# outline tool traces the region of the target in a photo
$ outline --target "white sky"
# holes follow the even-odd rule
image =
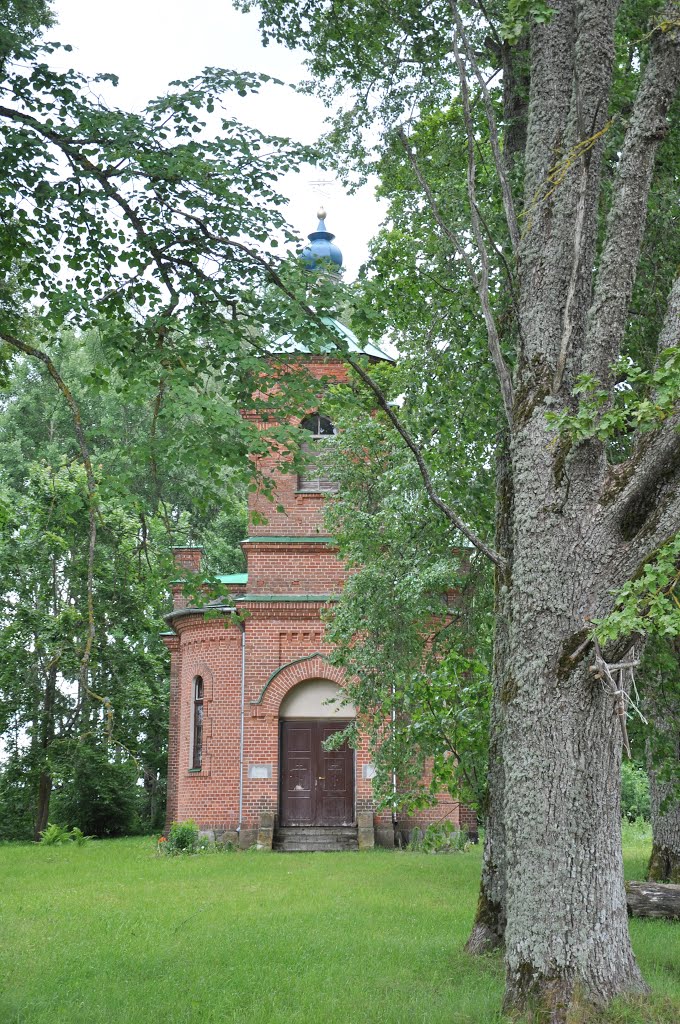
[[[112,72],[120,77],[119,87],[111,92],[101,88],[108,101],[126,109],[139,110],[148,99],[162,93],[170,80],[190,78],[207,66],[263,72],[290,83],[307,78],[303,51],[291,52],[272,44],[265,48],[260,43],[256,13],[241,14],[223,0],[116,0],[112,3],[98,3],[91,0],[56,0],[54,8],[58,21],[47,37],[74,45],[73,53],[53,56],[52,61],[61,67],[72,66],[85,73]],[[336,241],[343,252],[346,280],[352,280],[367,255],[367,243],[377,230],[383,212],[369,185],[349,197],[330,173],[310,168],[282,180],[281,192],[289,198],[288,221],[305,236],[316,227],[316,210],[322,202],[328,212],[327,227],[336,233]],[[257,96],[239,100],[232,114],[266,133],[282,135],[311,144],[323,131],[326,111],[320,100],[271,86]]]

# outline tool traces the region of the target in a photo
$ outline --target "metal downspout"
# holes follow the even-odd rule
[[[397,774],[396,769],[393,769],[392,776],[392,789],[393,793],[392,810],[392,821],[393,827],[396,832],[397,818],[396,806],[397,796]],[[393,700],[391,713],[392,727],[392,736],[394,740],[396,721],[396,709],[394,705],[394,700],[396,689],[393,683],[392,688],[392,696]]]
[[[245,633],[245,622],[239,622],[242,635],[241,638],[241,696],[240,719],[240,744],[239,763],[240,767],[239,780],[239,810],[237,832],[240,836],[242,825],[243,797],[244,747],[245,694],[245,670],[246,662]]]

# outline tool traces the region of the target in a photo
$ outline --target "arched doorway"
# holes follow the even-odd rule
[[[354,821],[354,751],[345,743],[336,750],[324,750],[324,742],[335,733],[342,730],[357,715],[354,706],[343,702],[344,694],[338,685],[328,680],[308,680],[293,688],[282,701],[280,709],[280,768],[281,788],[279,808],[279,821],[281,826],[333,826],[352,825]]]

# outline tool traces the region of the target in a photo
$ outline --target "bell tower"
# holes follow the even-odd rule
[[[340,593],[349,573],[324,522],[324,504],[337,486],[323,474],[322,460],[315,464],[314,451],[333,442],[335,427],[322,401],[326,383],[348,381],[345,351],[376,361],[394,361],[374,345],[363,345],[341,321],[325,316],[317,346],[306,331],[307,346],[290,334],[277,340],[271,355],[271,375],[263,387],[274,387],[278,362],[288,372],[303,371],[320,384],[309,408],[291,412],[290,421],[307,432],[308,467],[297,473],[289,456],[275,447],[257,457],[257,473],[271,481],[271,494],[254,490],[249,494],[250,533],[242,543],[248,572],[218,577],[228,590],[225,600],[207,607],[186,607],[180,579],[175,586],[175,607],[167,617],[170,631],[163,637],[171,653],[171,677],[168,797],[168,823],[193,818],[204,831],[243,846],[255,844],[284,849],[335,849],[369,845],[384,831],[388,845],[395,841],[390,812],[374,811],[368,738],[360,737],[354,750],[346,744],[328,752],[324,742],[356,717],[356,709],[343,698],[344,670],[332,664],[332,645],[326,637],[324,612]],[[317,230],[312,232],[301,258],[310,272],[338,274],[343,258],[320,210]],[[184,549],[175,552],[182,571],[200,571],[200,551]]]
[[[324,506],[329,494],[337,490],[337,484],[325,475],[322,465],[315,464],[314,453],[333,440],[336,429],[323,406],[323,394],[326,383],[347,383],[348,374],[341,350],[348,349],[353,353],[367,356],[371,362],[395,361],[373,344],[363,346],[349,328],[334,318],[323,316],[322,321],[328,329],[314,352],[289,334],[279,338],[273,349],[284,356],[288,368],[300,365],[308,375],[319,381],[319,399],[315,406],[291,420],[310,432],[304,447],[309,460],[304,472],[294,473],[275,449],[257,461],[258,471],[273,482],[273,493],[269,495],[254,490],[249,496],[249,516],[252,526],[243,547],[248,563],[248,590],[253,593],[326,594],[341,591],[347,571],[337,557],[337,549],[324,524]],[[326,228],[326,210],[318,210],[318,226],[308,235],[309,243],[302,252],[303,263],[310,272],[341,273],[342,253],[334,241],[335,235]],[[334,334],[338,336],[338,348],[327,338]]]

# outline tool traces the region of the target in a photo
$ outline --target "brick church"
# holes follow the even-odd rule
[[[228,601],[220,603],[218,616],[187,605],[180,581],[173,585],[173,607],[163,639],[171,655],[168,785],[168,823],[190,819],[218,840],[285,850],[354,849],[378,844],[390,846],[408,837],[411,829],[444,819],[475,829],[474,814],[444,793],[435,806],[406,818],[397,809],[376,811],[372,790],[373,765],[367,740],[326,751],[324,741],[356,717],[356,708],[343,697],[344,671],[328,662],[331,648],[324,635],[323,613],[341,592],[348,573],[324,524],[324,504],[335,485],[314,467],[313,450],[336,432],[321,405],[296,422],[309,431],[310,467],[301,475],[282,471],[281,456],[274,452],[261,461],[260,469],[274,478],[273,501],[253,491],[248,498],[254,526],[242,545],[247,564],[246,573],[218,577],[230,592]],[[279,343],[288,363],[300,360],[315,379],[347,381],[346,366],[338,355],[313,355],[288,336]],[[308,267],[341,266],[342,256],[320,210],[318,226],[302,256]],[[374,345],[362,346],[349,329],[336,320],[327,322],[341,334],[351,350],[364,354],[372,362],[393,359]],[[178,574],[201,572],[201,548],[183,546],[174,550]]]

